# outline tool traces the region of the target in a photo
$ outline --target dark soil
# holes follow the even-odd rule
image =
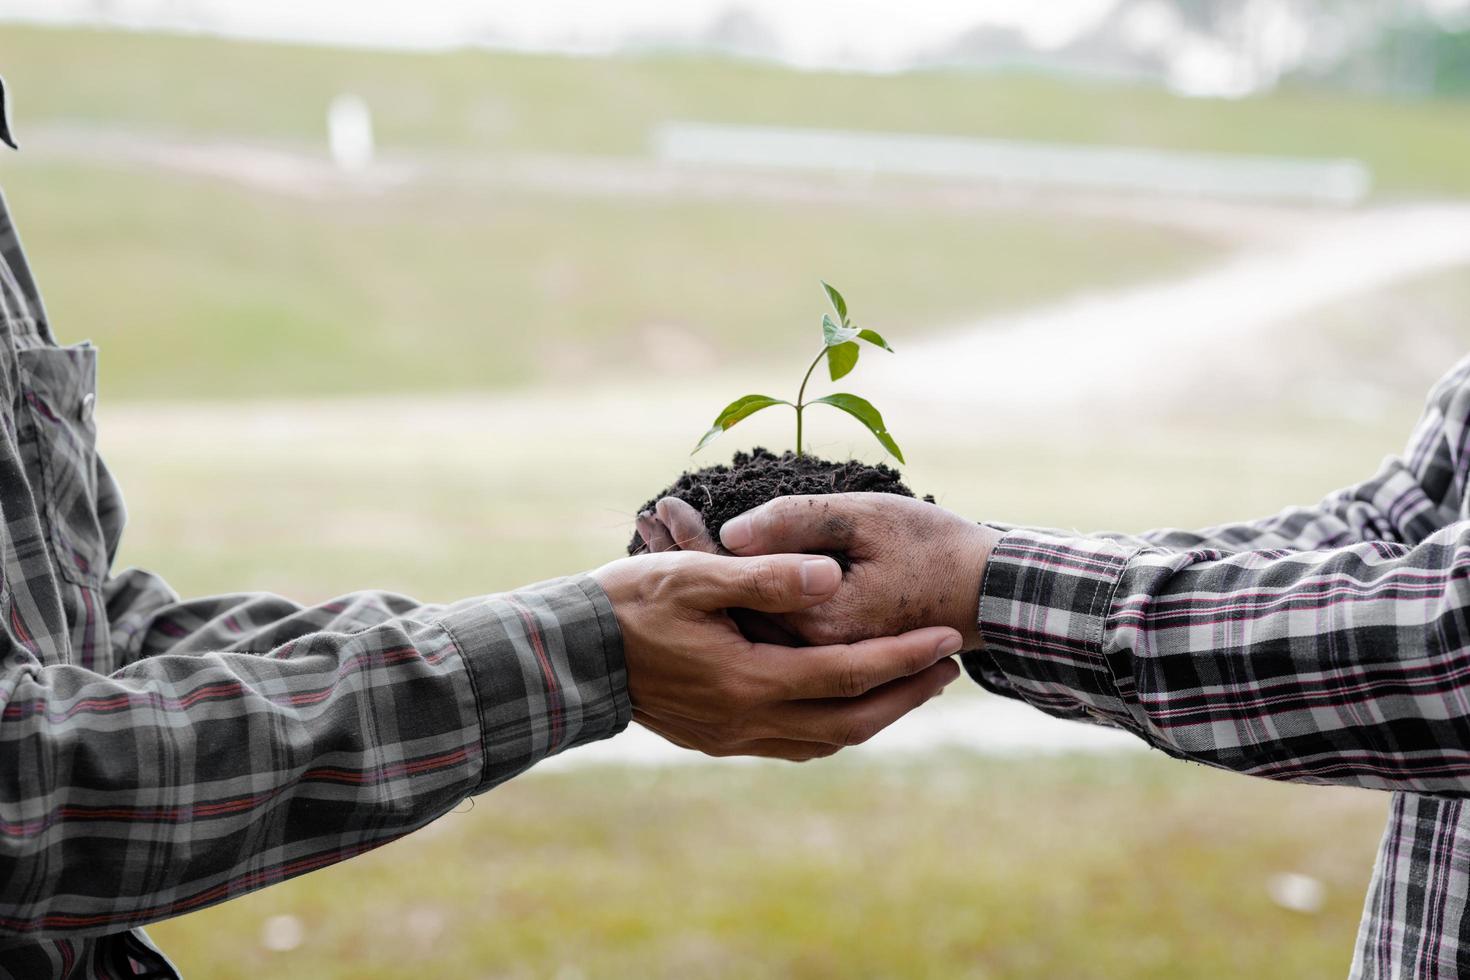
[[[672,485],[648,501],[639,511],[651,510],[658,499],[668,496],[679,497],[700,511],[712,536],[717,539],[722,525],[728,520],[754,507],[780,496],[853,492],[878,492],[910,497],[916,496],[901,480],[897,472],[884,464],[873,466],[855,461],[837,463],[807,455],[798,457],[790,451],[778,456],[762,448],[756,448],[749,453],[737,452],[730,465],[717,465],[682,474]],[[642,539],[635,533],[628,549],[630,556],[643,551]]]

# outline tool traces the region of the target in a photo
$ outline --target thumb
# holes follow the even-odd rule
[[[721,544],[732,553],[746,555],[815,551],[846,551],[857,537],[863,508],[855,494],[817,494],[779,497],[725,522],[720,531]]]
[[[704,611],[741,608],[770,613],[794,612],[820,604],[833,596],[841,585],[842,575],[839,565],[831,558],[807,555],[772,555],[749,558],[710,557],[691,565],[684,582],[690,604]]]

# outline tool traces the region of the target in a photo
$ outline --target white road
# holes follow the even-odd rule
[[[957,691],[939,697],[893,725],[866,744],[845,751],[857,757],[901,760],[905,757],[949,750],[959,750],[1003,756],[1073,752],[1106,753],[1147,750],[1142,742],[1120,731],[1054,719],[1019,703],[1002,698]],[[546,773],[593,765],[676,766],[693,764],[742,765],[761,761],[746,759],[714,759],[672,745],[635,724],[616,738],[577,748],[540,764],[533,772]],[[966,677],[955,681],[956,686],[970,684]]]
[[[1434,272],[1470,265],[1470,205],[1428,204],[1325,214],[1313,230],[1278,243],[1247,248],[1218,266],[1176,281],[1151,283],[931,332],[923,342],[906,345],[901,359],[870,358],[865,364],[865,386],[918,401],[958,403],[1003,414],[1024,405],[1028,415],[1116,408],[1120,403],[1165,402],[1186,395],[1201,366],[1223,358],[1248,362],[1270,357],[1272,332],[1302,314]]]

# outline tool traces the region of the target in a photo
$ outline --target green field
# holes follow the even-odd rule
[[[387,980],[407,975],[449,977],[991,978],[1336,978],[1346,975],[1364,890],[1387,803],[1383,795],[1271,785],[1153,758],[991,761],[945,756],[903,764],[820,763],[650,770],[616,769],[527,777],[372,855],[151,930],[189,974],[227,980],[269,976]],[[1314,875],[1327,889],[1318,914],[1285,911],[1267,898],[1269,876],[1287,871]],[[305,926],[305,943],[288,954],[269,953],[257,944],[266,918],[296,915]]]
[[[103,396],[136,399],[430,393],[672,375],[805,352],[820,336],[821,276],[844,286],[862,315],[899,343],[929,325],[1106,286],[1178,273],[1220,253],[1217,245],[1195,236],[1125,222],[998,210],[959,213],[808,205],[480,194],[431,185],[386,194],[308,201],[213,180],[16,160],[0,160],[0,177],[16,212],[58,331],[67,340],[91,339],[104,351]]]
[[[846,288],[864,317],[900,343],[931,327],[1120,284],[1166,278],[1218,258],[1233,244],[1210,234],[1114,215],[1036,208],[915,206],[886,184],[854,203],[635,197],[428,182],[386,192],[299,197],[221,179],[143,172],[106,158],[59,161],[26,153],[0,155],[0,171],[64,338],[90,338],[105,350],[104,395],[110,398],[236,398],[481,390],[627,376],[654,379],[790,355],[806,344],[821,307],[814,280],[823,276]],[[613,61],[489,53],[405,54],[0,26],[0,65],[15,95],[18,133],[87,125],[107,131],[277,143],[318,152],[324,104],[339,90],[362,91],[373,103],[384,148],[417,153],[566,154],[575,159],[644,154],[648,128],[667,118],[851,126],[1247,152],[1352,155],[1370,162],[1389,197],[1470,191],[1470,106],[1455,102],[1407,104],[1290,93],[1236,102],[1185,100],[1142,88],[948,72],[884,77],[796,72],[746,63],[657,57]]]
[[[786,378],[794,356],[814,341],[826,276],[898,347],[938,326],[1184,273],[1222,259],[1238,242],[1120,213],[1018,205],[912,206],[882,185],[849,201],[656,198],[430,181],[378,194],[287,195],[233,181],[91,160],[0,154],[0,171],[63,340],[93,339],[101,348],[100,446],[127,493],[131,522],[119,562],[158,569],[184,594],[263,588],[311,600],[366,586],[446,600],[595,566],[617,555],[632,531],[632,509],[688,463],[687,450],[730,385]],[[1154,977],[1338,977],[1344,975],[1387,798],[1374,793],[1269,785],[1149,756],[1002,759],[946,754],[894,762],[846,756],[805,766],[611,768],[528,776],[372,855],[154,928],[154,936],[195,977]],[[1150,90],[1014,76],[801,74],[767,66],[666,57],[600,60],[481,53],[401,54],[0,26],[0,70],[15,91],[18,136],[66,126],[316,150],[326,100],[345,89],[368,97],[387,150],[495,159],[552,153],[583,161],[644,154],[649,127],[668,118],[906,130],[1228,151],[1360,156],[1379,176],[1380,200],[1470,193],[1470,106],[1285,94],[1237,102],[1190,102]],[[1203,524],[1264,514],[1366,476],[1407,436],[1421,394],[1470,338],[1470,274],[1460,267],[1285,324],[1267,357],[1281,390],[1241,399],[1205,364],[1198,400],[1123,424],[1087,410],[1045,427],[884,405],[910,460],[905,479],[966,516],[1087,529]],[[1277,872],[1310,873],[1328,888],[1322,911],[1303,915],[1272,905],[1265,884]],[[873,451],[845,420],[814,423],[814,448],[830,456]],[[305,943],[287,954],[263,948],[262,922],[287,912],[305,923]],[[761,417],[710,451],[787,438],[783,423]]]
[[[1240,101],[1192,101],[1147,88],[1028,76],[935,71],[892,76],[800,72],[743,62],[655,56],[621,60],[532,56],[478,52],[399,54],[96,32],[56,31],[0,27],[0,54],[23,121],[64,120],[168,131],[302,141],[319,139],[324,105],[341,90],[357,91],[373,104],[385,146],[449,146],[461,148],[635,154],[645,152],[649,127],[669,118],[995,136],[1066,142],[1136,145],[1224,152],[1358,157],[1370,164],[1385,194],[1464,194],[1470,191],[1470,108],[1463,102],[1414,102],[1291,92]]]
[[[1000,760],[957,754],[900,762],[832,760],[801,766],[586,770],[516,781],[378,853],[158,927],[154,936],[197,977],[393,977],[407,956],[425,976],[541,977],[1338,977],[1344,974],[1387,798],[1379,794],[1266,784],[1150,756]],[[369,583],[438,599],[496,589],[600,563],[616,554],[632,529],[629,508],[685,463],[686,435],[642,408],[635,440],[609,440],[580,426],[574,413],[520,416],[490,443],[481,433],[482,403],[450,403],[432,440],[415,435],[416,401],[281,411],[211,404],[184,413],[165,405],[116,409],[103,428],[104,447],[129,494],[132,525],[121,561],[165,570],[184,592],[263,587],[316,598]],[[915,435],[906,478],[962,513],[1050,524],[1136,528],[1151,522],[1194,524],[1270,511],[1366,474],[1401,440],[1414,415],[1408,406],[1380,425],[1247,416],[1102,434],[1086,425],[1025,440],[1002,433]],[[1265,893],[1270,875],[1303,872],[1324,881],[1329,899],[1315,915],[1277,909]],[[271,954],[260,943],[266,918],[294,914],[307,929],[301,947]],[[230,412],[246,437],[236,445],[215,437]],[[960,684],[946,696],[986,704]],[[819,444],[846,446],[822,431]]]

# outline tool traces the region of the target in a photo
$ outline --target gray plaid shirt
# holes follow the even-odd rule
[[[966,666],[979,683],[1055,715],[1121,727],[1170,755],[1265,778],[1395,791],[1350,971],[1357,978],[1470,976],[1470,818],[1463,805],[1470,788],[1470,360],[1466,358],[1437,384],[1402,457],[1390,457],[1375,476],[1309,507],[1289,509],[1272,518],[1202,531],[1162,530],[1135,537],[1014,529],[1003,535],[986,569],[979,616],[987,649],[966,656]]]
[[[94,450],[95,348],[57,346],[4,203],[0,200],[0,799],[0,977],[20,979],[177,975],[139,928],[352,857],[404,835],[552,754],[623,730],[630,718],[620,632],[605,594],[586,576],[551,581],[517,592],[438,606],[384,593],[359,593],[309,608],[266,593],[181,600],[159,577],[138,569],[110,572],[125,517],[118,489]]]

